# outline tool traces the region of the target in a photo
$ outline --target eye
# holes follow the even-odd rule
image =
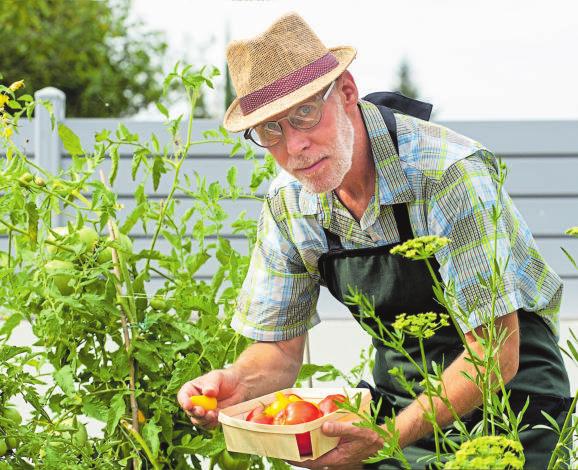
[[[269,133],[279,133],[280,131],[279,125],[276,121],[271,121],[269,122],[264,123],[262,128],[264,132]]]
[[[310,103],[306,103],[306,104],[299,106],[294,113],[295,117],[301,118],[305,118],[309,117],[316,112],[316,108],[315,104]]]

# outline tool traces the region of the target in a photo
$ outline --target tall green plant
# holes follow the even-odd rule
[[[78,137],[63,123],[55,123],[66,151],[71,155],[71,166],[53,175],[35,163],[11,140],[23,116],[30,116],[36,104],[29,95],[19,95],[22,83],[0,87],[0,137],[4,155],[0,168],[0,233],[7,237],[7,249],[0,254],[0,440],[11,444],[0,454],[0,469],[8,464],[17,468],[199,468],[203,457],[223,464],[224,444],[222,434],[193,427],[176,402],[176,392],[186,380],[231,363],[249,342],[228,327],[234,303],[248,266],[249,257],[236,251],[222,232],[228,217],[221,204],[226,199],[258,198],[256,189],[276,172],[271,155],[260,161],[242,138],[233,138],[222,128],[206,132],[201,140],[193,140],[194,110],[203,87],[210,87],[217,70],[208,66],[198,70],[177,64],[164,83],[165,91],[175,84],[183,88],[189,101],[189,115],[172,117],[160,102],[158,107],[165,117],[169,143],[161,145],[157,136],[139,137],[122,123],[115,132],[104,130],[95,134],[94,150],[86,151]],[[240,152],[255,165],[249,189],[238,185],[234,164],[226,172],[226,183],[208,182],[198,174],[184,174],[183,167],[193,145],[221,145],[232,156]],[[119,201],[113,188],[119,171],[121,149],[131,149],[131,177],[136,182],[135,207],[121,221]],[[31,323],[35,344],[17,348],[8,342],[13,331],[23,321]],[[231,225],[235,233],[247,237],[249,251],[255,240],[256,222],[243,213]],[[131,235],[137,223],[152,236],[149,246],[136,251]],[[10,408],[17,398],[24,400],[32,412],[24,422],[18,422]],[[198,270],[212,258],[219,266],[210,280],[197,279]],[[161,186],[168,191],[161,200],[150,198],[145,189],[151,185],[155,193]],[[87,420],[99,422],[102,429],[97,435],[86,435]],[[152,282],[155,275],[163,279],[163,285],[154,291]],[[57,213],[66,225],[57,229],[52,222]],[[262,469],[262,460],[255,457],[252,465]],[[169,249],[159,249],[160,240],[168,242]],[[178,203],[188,206],[184,213],[177,211]]]

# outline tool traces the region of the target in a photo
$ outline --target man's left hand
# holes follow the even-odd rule
[[[328,436],[341,438],[337,447],[315,460],[308,460],[301,462],[289,462],[291,465],[314,469],[361,469],[363,460],[373,455],[384,446],[384,442],[377,433],[369,429],[357,427],[350,423],[326,422],[322,428],[323,433]]]

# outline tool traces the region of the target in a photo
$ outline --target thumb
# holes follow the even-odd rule
[[[328,421],[323,424],[322,428],[322,432],[327,436],[332,437],[337,437],[350,435],[354,432],[356,428],[350,424],[337,422]]]

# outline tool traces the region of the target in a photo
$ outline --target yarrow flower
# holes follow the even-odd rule
[[[438,251],[445,246],[451,241],[449,238],[432,235],[418,237],[407,241],[402,244],[396,246],[390,250],[390,254],[399,254],[407,258],[414,260],[421,260],[430,258]]]
[[[449,461],[445,464],[444,469],[481,469],[486,468],[497,469],[523,469],[525,461],[522,444],[518,441],[513,440],[503,436],[481,436],[465,442],[464,442],[456,452],[453,459]]]
[[[25,86],[24,84],[24,80],[19,80],[17,81],[12,83],[9,87],[10,90],[14,92]]]
[[[566,230],[565,232],[566,234],[571,236],[578,237],[578,226],[574,227],[572,227]]]
[[[440,314],[432,312],[427,312],[414,315],[408,315],[404,313],[397,315],[395,322],[391,325],[394,329],[410,336],[427,339],[433,336],[438,329],[449,325],[449,314]]]

